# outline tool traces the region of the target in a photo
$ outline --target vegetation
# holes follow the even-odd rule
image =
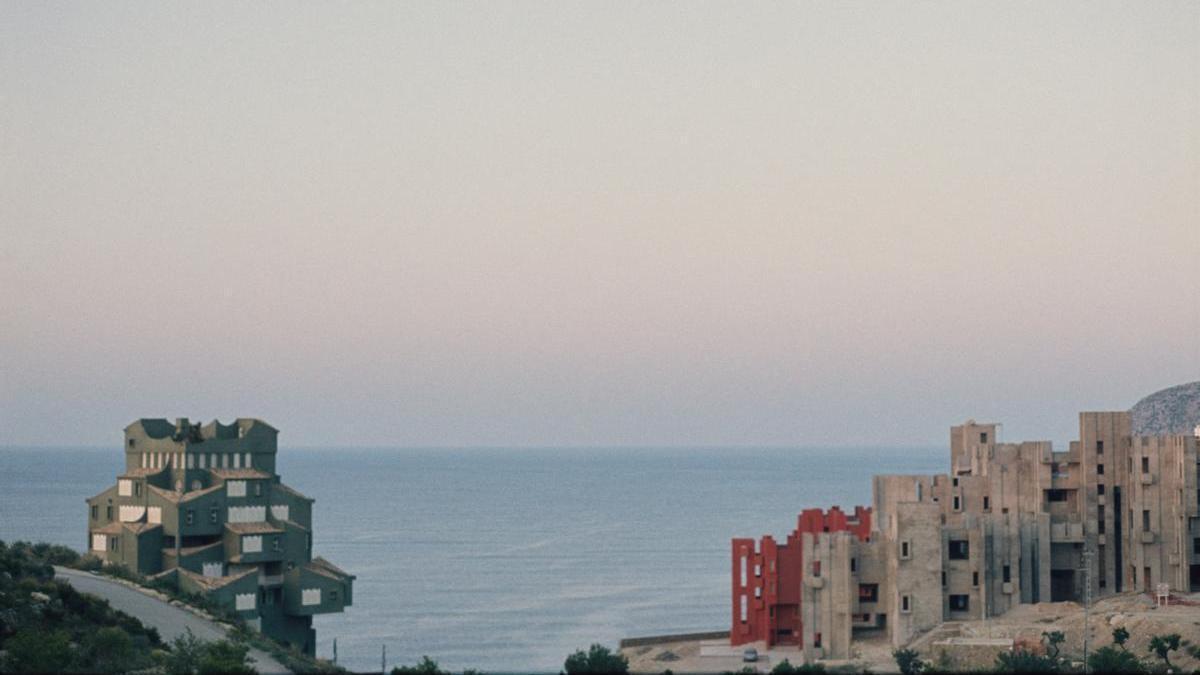
[[[1125,645],[1130,636],[1130,635],[1127,629],[1123,627],[1116,627],[1112,632],[1113,642],[1124,651]]]
[[[567,657],[564,664],[564,669],[567,675],[574,675],[584,673],[628,673],[628,659],[620,653],[614,653],[609,649],[599,644],[592,644],[588,652],[579,650]]]
[[[449,671],[444,671],[439,668],[438,663],[427,656],[423,656],[420,662],[414,666],[399,666],[392,668],[391,675],[450,675]]]
[[[1163,636],[1152,636],[1148,648],[1164,661],[1167,668],[1173,668],[1169,658],[1169,653],[1179,649],[1181,638],[1180,634],[1174,633]]]
[[[1061,631],[1052,631],[1048,632],[1043,632],[1042,636],[1048,652],[1048,657],[1053,660],[1057,661],[1060,649],[1060,645],[1065,641],[1065,634]]]
[[[1147,672],[1145,667],[1135,655],[1125,650],[1122,643],[1118,643],[1119,648],[1110,645],[1101,648],[1089,655],[1088,660],[1088,667],[1092,672],[1103,673],[1142,673]]]
[[[994,672],[1009,673],[1050,673],[1059,672],[1059,665],[1057,661],[1049,656],[1041,655],[1025,649],[1019,649],[999,654],[994,667]]]
[[[771,670],[771,674],[784,675],[788,675],[810,673],[825,673],[826,671],[824,664],[818,663],[805,663],[798,666],[793,666],[786,658]]]
[[[920,659],[917,651],[910,649],[897,649],[892,652],[892,656],[896,663],[902,675],[917,675],[925,669],[927,664]]]
[[[69,563],[79,556],[66,547],[18,542],[10,545],[0,542],[0,649],[4,654],[0,669],[7,672],[63,672],[78,671],[112,673],[149,668],[155,665],[151,653],[162,646],[158,633],[132,617],[112,609],[106,601],[80,593],[68,584],[54,580],[53,564]]]

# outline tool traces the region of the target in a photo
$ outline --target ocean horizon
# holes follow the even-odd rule
[[[870,505],[872,474],[943,472],[949,451],[941,447],[455,447],[451,448],[281,447],[277,467],[284,482],[314,499],[314,552],[356,575],[354,605],[343,614],[316,616],[317,655],[330,658],[337,639],[339,663],[353,670],[378,669],[385,644],[388,666],[414,664],[425,654],[451,669],[559,672],[568,653],[597,642],[613,647],[623,637],[729,629],[730,538],[788,535],[802,508]],[[83,550],[86,543],[85,499],[110,486],[123,467],[123,452],[114,447],[0,447],[0,540],[47,541]]]

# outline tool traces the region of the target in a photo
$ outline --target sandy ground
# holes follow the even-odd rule
[[[1060,653],[1067,658],[1081,661],[1084,629],[1084,610],[1079,604],[1067,602],[1021,605],[1003,616],[983,621],[948,622],[917,638],[912,645],[927,659],[936,659],[939,652],[945,650],[962,659],[956,667],[980,667],[989,665],[1009,639],[1019,644],[1039,645],[1043,632],[1059,630],[1067,636]],[[1123,594],[1095,602],[1090,609],[1089,651],[1112,644],[1112,629],[1123,625],[1131,636],[1125,648],[1152,663],[1159,659],[1147,648],[1152,635],[1180,633],[1184,645],[1170,657],[1178,672],[1190,672],[1200,667],[1200,659],[1191,654],[1192,648],[1200,655],[1200,594],[1172,596],[1172,605],[1157,608],[1152,597],[1142,594]],[[785,657],[795,664],[804,661],[798,649],[790,648],[766,650],[764,644],[746,645],[756,647],[760,657],[757,663],[743,663],[741,655],[744,647],[730,648],[724,639],[667,643],[623,649],[633,673],[661,673],[668,669],[675,673],[715,673],[741,670],[744,666],[753,666],[760,672],[768,672]],[[880,673],[899,672],[891,656],[892,646],[883,636],[854,641],[854,658],[848,661],[826,661],[827,668]]]

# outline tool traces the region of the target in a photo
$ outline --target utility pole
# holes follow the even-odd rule
[[[333,640],[333,663],[336,664],[338,659],[337,638],[336,640],[336,636]]]
[[[1082,570],[1084,574],[1084,607],[1085,611],[1083,637],[1083,660],[1084,674],[1088,673],[1088,651],[1090,628],[1090,607],[1092,596],[1091,564],[1093,553],[1090,549],[1085,549],[1082,554]]]
[[[386,644],[382,645],[381,664],[381,671],[382,675],[386,675]]]

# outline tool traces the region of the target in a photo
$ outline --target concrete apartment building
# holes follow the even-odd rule
[[[173,581],[181,590],[203,595],[236,613],[263,633],[290,644],[311,655],[316,651],[312,615],[340,611],[352,604],[353,577],[322,558],[312,556],[312,499],[283,484],[275,472],[278,431],[261,420],[240,418],[228,426],[215,421],[202,426],[181,418],[173,424],[163,419],[139,419],[125,428],[126,467],[115,485],[88,500],[88,549],[92,554],[148,576]]]
[[[999,443],[999,425],[969,422],[951,429],[951,473],[934,475],[882,475],[873,477],[873,509],[858,507],[850,525],[838,510],[808,515],[782,546],[765,536],[757,547],[752,539],[732,540],[733,614],[730,643],[792,644],[803,648],[806,658],[848,658],[854,635],[886,633],[897,648],[946,620],[979,619],[1001,615],[1017,604],[1096,598],[1120,592],[1153,592],[1160,583],[1175,591],[1200,591],[1200,503],[1197,435],[1134,437],[1128,412],[1081,412],[1079,439],[1059,453],[1047,442]]]

